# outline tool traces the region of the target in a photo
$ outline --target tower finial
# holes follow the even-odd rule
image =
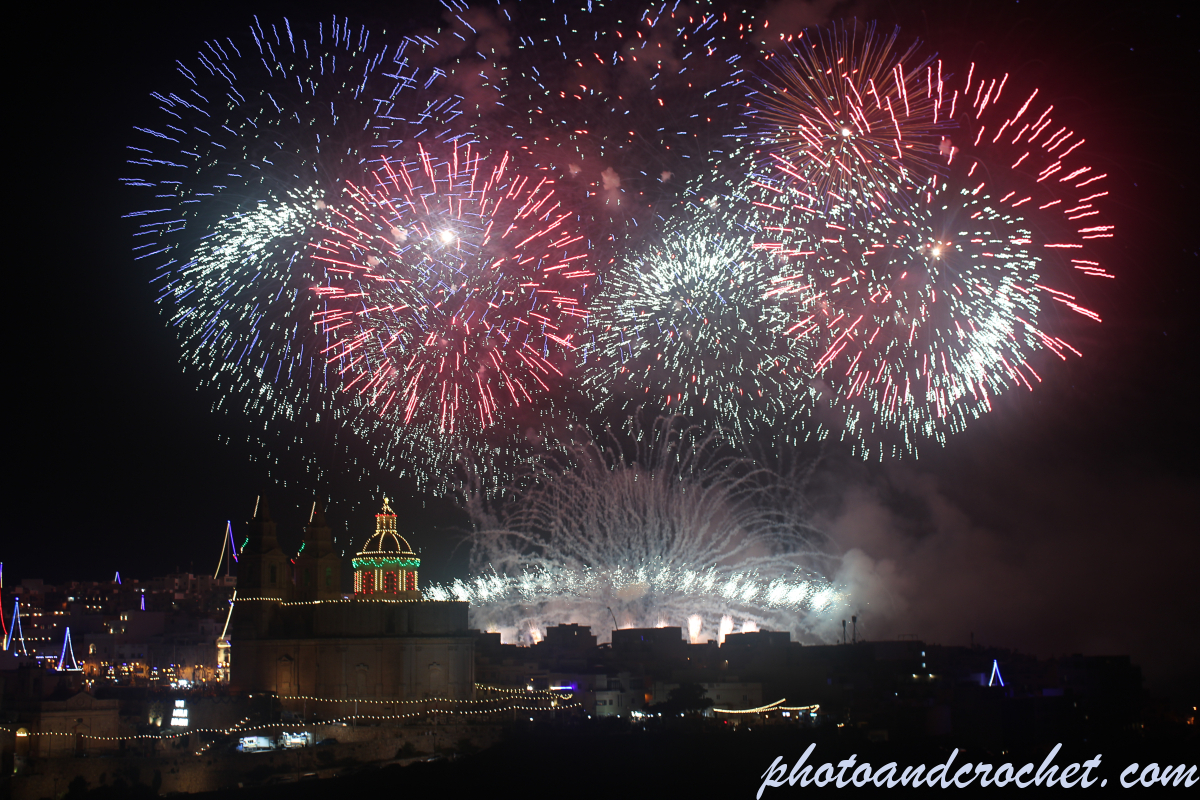
[[[381,513],[386,514],[394,514],[394,513],[390,506],[386,493],[383,497],[383,504]]]

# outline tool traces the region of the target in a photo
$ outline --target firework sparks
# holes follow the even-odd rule
[[[527,491],[498,517],[478,501],[470,505],[476,528],[472,561],[476,578],[430,587],[428,597],[472,601],[473,624],[518,632],[544,628],[547,620],[573,619],[603,634],[612,630],[611,607],[620,625],[650,627],[664,621],[689,628],[689,617],[701,616],[700,627],[714,634],[725,614],[768,628],[804,630],[816,616],[835,607],[842,597],[817,568],[826,559],[817,546],[823,537],[808,524],[802,509],[792,502],[796,483],[754,466],[750,460],[726,454],[716,437],[681,428],[668,418],[637,438],[634,448],[623,447],[615,436],[607,447],[591,443],[574,450],[574,467]]]
[[[563,206],[554,181],[543,173],[526,174],[514,169],[508,153],[483,158],[468,146],[450,148],[438,159],[419,146],[411,160],[387,159],[374,173],[372,185],[352,187],[312,257],[324,266],[329,281],[313,290],[329,304],[316,318],[334,340],[324,353],[353,396],[370,408],[409,450],[405,457],[425,464],[422,484],[438,484],[468,453],[485,464],[496,479],[502,451],[524,436],[522,423],[549,429],[554,421],[529,422],[552,411],[576,358],[576,331],[588,317],[582,306],[587,285],[593,279],[586,239],[574,229],[574,216]]]
[[[747,11],[725,14],[682,7],[677,3],[657,3],[630,16],[628,8],[589,2],[547,28],[533,27],[517,41],[521,59],[510,94],[528,109],[528,132],[519,132],[530,155],[577,191],[576,205],[598,230],[616,239],[637,238],[654,227],[653,210],[673,200],[690,176],[726,147],[724,135],[745,125],[740,119],[748,89],[746,34],[751,20]],[[558,54],[563,63],[547,69],[546,59]]]
[[[1088,162],[1084,136],[1053,120],[1054,105],[1044,105],[1036,88],[1025,95],[1006,88],[1009,76],[977,79],[973,63],[967,73],[959,116],[962,131],[952,143],[948,138],[941,144],[941,154],[956,171],[959,183],[976,195],[991,195],[998,207],[1023,216],[1034,229],[1032,245],[1053,268],[1037,287],[1047,300],[1098,323],[1100,315],[1079,303],[1073,288],[1081,278],[1113,279],[1095,251],[1095,245],[1114,236],[1115,225],[1105,223],[1104,205],[1109,194],[1106,173]]]
[[[734,225],[699,202],[691,202],[661,227],[663,232],[640,252],[626,256],[624,268],[613,273],[592,305],[597,319],[596,356],[590,361],[583,383],[606,410],[623,407],[628,414],[639,405],[708,420],[742,435],[774,424],[790,410],[786,373],[794,360],[797,338],[780,335],[788,317],[774,298],[774,263],[770,253],[756,247],[751,233]]]
[[[1028,357],[1053,340],[1033,325],[1039,314],[1038,259],[1029,248],[1031,234],[1019,217],[996,207],[989,197],[953,190],[945,179],[933,178],[921,201],[902,213],[848,215],[807,221],[802,242],[793,228],[788,240],[762,243],[797,265],[779,278],[776,289],[793,303],[787,333],[809,343],[812,356],[806,370],[818,420],[841,431],[863,455],[890,456],[917,451],[924,441],[944,443],[946,437],[991,408],[991,398],[1008,387],[1037,380]],[[828,406],[838,410],[832,415],[820,412]]]
[[[921,54],[919,41],[901,53],[897,46],[898,30],[886,37],[876,35],[873,24],[860,30],[856,22],[850,28],[839,24],[829,29],[804,32],[792,39],[787,50],[767,56],[768,73],[752,114],[762,129],[763,144],[789,167],[788,174],[821,210],[850,201],[882,208],[901,200],[907,186],[920,181],[939,165],[940,132],[947,128],[953,101],[946,96],[941,63]]]
[[[285,19],[269,24],[256,19],[244,34],[205,42],[194,58],[178,62],[177,88],[152,94],[159,111],[156,121],[135,128],[137,141],[128,148],[131,176],[125,183],[152,197],[144,209],[125,215],[136,222],[134,258],[155,263],[154,285],[162,287],[158,299],[183,345],[183,367],[220,392],[213,408],[263,420],[263,442],[273,460],[294,446],[302,427],[333,418],[336,377],[327,373],[319,353],[329,343],[311,321],[321,303],[308,290],[322,275],[308,257],[310,243],[319,236],[346,179],[358,180],[392,148],[420,134],[437,139],[458,115],[456,97],[434,97],[423,92],[430,78],[408,62],[421,43],[390,44],[339,18],[302,28]]]
[[[751,201],[764,236],[757,245],[796,265],[790,280],[781,273],[779,291],[795,303],[788,333],[809,341],[814,358],[807,368],[812,398],[831,411],[816,418],[841,433],[866,457],[916,453],[922,442],[941,442],[992,407],[992,398],[1011,387],[1033,388],[1041,379],[1032,357],[1044,349],[1061,359],[1081,353],[1053,329],[1064,325],[1048,310],[1058,305],[1098,323],[1099,315],[1078,302],[1074,276],[1112,278],[1089,250],[1091,240],[1111,237],[1112,226],[1096,222],[1104,175],[1068,159],[1084,141],[1064,127],[1053,128],[1048,114],[1029,111],[1037,92],[1020,101],[1003,94],[1006,78],[977,83],[964,101],[956,90],[949,99],[949,114],[960,113],[960,130],[970,132],[962,150],[947,139],[940,146],[946,174],[926,178],[907,203],[884,206],[847,202],[825,207],[795,178],[799,170],[777,154],[775,178],[754,181]]]

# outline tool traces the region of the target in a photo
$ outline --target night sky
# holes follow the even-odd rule
[[[879,639],[907,632],[944,645],[981,642],[1040,654],[1129,654],[1143,666],[1150,686],[1175,691],[1200,671],[1197,592],[1196,327],[1197,267],[1195,102],[1199,30],[1185,3],[906,2],[806,3],[762,3],[773,26],[854,15],[921,37],[946,60],[972,60],[1035,84],[1087,138],[1093,160],[1110,173],[1117,238],[1106,253],[1113,284],[1088,290],[1104,324],[1069,328],[1086,357],[1046,365],[1036,392],[1009,391],[987,417],[921,458],[866,465],[835,444],[824,448],[812,491],[818,520],[847,554],[842,575],[860,603],[865,636]],[[267,491],[285,544],[296,545],[314,490],[333,498],[328,516],[340,538],[360,543],[371,530],[380,487],[393,494],[425,562],[422,580],[441,580],[465,573],[466,553],[455,545],[465,519],[449,501],[419,495],[388,475],[333,479],[318,488],[284,465],[270,474],[246,442],[256,421],[211,415],[212,399],[179,369],[180,348],[157,310],[145,269],[132,261],[126,214],[141,200],[118,185],[132,126],[151,116],[150,91],[173,83],[173,59],[193,51],[203,39],[243,28],[251,14],[303,16],[296,4],[160,4],[142,13],[115,6],[62,14],[49,4],[37,4],[9,31],[22,55],[9,64],[8,142],[10,176],[9,295],[10,493],[1,556],[9,583],[27,576],[56,581],[215,568],[225,521],[245,522],[258,492]],[[341,13],[391,32],[431,25],[442,12],[437,4],[307,4],[315,14]]]

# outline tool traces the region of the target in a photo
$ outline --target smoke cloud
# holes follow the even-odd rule
[[[1184,498],[1197,493],[1181,479],[1138,472],[1104,479],[1091,474],[988,466],[989,480],[974,482],[968,472],[951,481],[907,464],[875,469],[843,465],[818,522],[845,554],[834,582],[848,590],[852,601],[844,616],[859,614],[858,634],[875,640],[913,634],[928,642],[955,645],[980,644],[1012,648],[1046,657],[1067,654],[1132,655],[1151,683],[1177,681],[1200,665],[1196,643],[1178,635],[1192,626],[1187,609],[1195,606],[1190,571],[1200,555],[1194,536],[1179,553],[1180,531],[1190,523]],[[827,641],[841,638],[840,617],[819,632]],[[1173,550],[1157,549],[1155,541],[1170,542]]]
[[[766,3],[760,16],[767,23],[757,31],[760,44],[769,47],[781,47],[788,36],[793,36],[806,28],[825,24],[835,17],[848,17],[855,16],[854,8],[859,4],[843,0],[777,0]]]

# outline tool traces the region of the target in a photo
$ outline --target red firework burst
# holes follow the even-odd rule
[[[563,208],[552,178],[516,171],[508,154],[483,157],[467,146],[454,146],[439,159],[421,147],[410,161],[390,160],[374,173],[375,186],[347,186],[345,198],[314,257],[324,263],[329,281],[314,291],[328,302],[316,321],[336,340],[324,351],[345,381],[344,385],[373,410],[413,452],[424,452],[432,475],[465,454],[488,463],[526,437],[528,428],[546,429],[548,409],[573,364],[577,330],[587,317],[581,306],[589,279],[587,240],[574,229],[575,215]]]

